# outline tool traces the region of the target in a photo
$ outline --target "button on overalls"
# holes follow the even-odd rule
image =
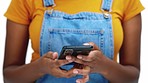
[[[53,10],[53,9],[45,11],[44,16],[41,33],[40,36],[40,55],[42,56],[49,51],[58,52],[59,55],[63,46],[68,45],[73,45],[71,46],[78,45],[83,45],[83,43],[90,42],[94,42],[101,50],[105,56],[111,59],[113,59],[114,51],[113,30],[112,32],[112,16],[108,13],[111,11],[112,1],[113,0],[103,0],[101,9],[102,11],[102,13],[87,12],[82,12],[75,14],[68,14],[61,11]],[[75,83],[77,78],[82,78],[81,74],[71,78],[57,78],[51,75],[47,74],[45,75],[36,81],[36,83]],[[88,82],[86,83],[108,83],[108,80],[104,78],[101,74],[95,73],[93,73],[89,75],[90,78]],[[47,7],[51,6],[52,9],[54,5],[55,5],[54,0],[43,0],[44,2],[44,6]],[[62,68],[69,69],[73,67],[72,63],[71,65],[66,65]]]

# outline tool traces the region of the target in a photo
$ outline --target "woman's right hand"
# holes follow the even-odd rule
[[[69,78],[73,76],[75,76],[75,73],[74,75],[73,70],[70,70],[68,71],[60,69],[60,66],[70,63],[72,63],[70,61],[66,60],[60,60],[56,59],[58,58],[58,53],[56,52],[52,53],[54,52],[49,52],[47,53],[40,58],[36,61],[40,71],[44,74],[49,74],[55,76],[56,77],[60,77],[58,78],[62,77]]]

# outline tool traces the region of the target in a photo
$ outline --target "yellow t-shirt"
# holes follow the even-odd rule
[[[29,25],[29,32],[33,50],[34,50],[32,58],[32,62],[33,61],[40,57],[39,52],[39,46],[40,32],[42,24],[43,16],[44,16],[44,12],[47,8],[46,9],[43,5],[43,0],[12,0],[12,1],[5,15],[8,19],[17,23],[28,25]],[[123,41],[123,36],[122,23],[130,19],[141,12],[144,8],[140,2],[139,0],[113,0],[112,7],[112,11],[110,12],[112,15],[112,19],[114,38],[114,60],[116,60],[117,56],[118,53]],[[53,9],[65,12],[71,14],[75,14],[84,11],[92,12],[96,12],[101,13],[101,10],[102,0],[63,0],[55,0],[56,7]]]

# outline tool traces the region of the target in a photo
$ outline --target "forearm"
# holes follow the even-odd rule
[[[39,78],[44,75],[40,70],[39,67],[38,67],[36,62],[31,62],[33,63],[23,65],[21,66],[9,66],[5,68],[4,69],[4,82],[7,83],[32,83]]]
[[[139,74],[140,72],[136,67],[132,66],[127,66],[129,65],[125,66],[124,66],[115,62],[111,60],[109,60],[105,63],[107,63],[106,70],[104,72],[100,73],[112,83],[138,83]]]

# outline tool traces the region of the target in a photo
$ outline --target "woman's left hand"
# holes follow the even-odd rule
[[[107,69],[106,64],[108,63],[109,59],[103,55],[103,54],[96,44],[95,44],[92,42],[88,43],[88,44],[93,46],[93,50],[90,52],[88,56],[80,55],[77,56],[77,58],[69,56],[67,56],[67,60],[71,60],[77,63],[85,65],[87,68],[88,69],[75,69],[72,71],[76,74],[85,75],[89,75],[91,73],[105,73],[105,72]],[[78,80],[83,81],[82,79],[78,79]]]

